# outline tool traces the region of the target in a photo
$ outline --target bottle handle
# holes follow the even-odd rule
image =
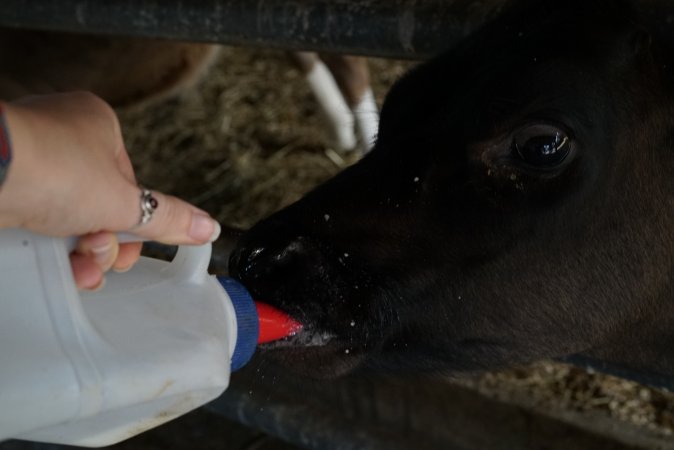
[[[117,239],[119,243],[145,242],[147,239],[131,233],[125,232],[116,233]],[[71,236],[64,239],[65,245],[68,253],[72,252],[76,247],[79,237],[77,236]]]
[[[200,283],[208,274],[207,270],[210,263],[212,248],[211,242],[201,245],[182,245],[178,247],[178,251],[170,264],[170,271],[171,275],[180,279],[197,283]],[[119,243],[144,242],[148,240],[132,233],[118,232],[117,237]],[[63,239],[68,253],[75,249],[79,238],[74,236]]]
[[[178,251],[174,258],[170,264],[170,268],[172,275],[188,282],[192,282],[198,284],[202,282],[209,276],[208,269],[210,262],[212,250],[212,243],[207,243],[202,245],[183,245],[178,247]]]

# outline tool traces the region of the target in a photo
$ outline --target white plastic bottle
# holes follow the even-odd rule
[[[254,352],[258,335],[258,323],[254,303],[243,287],[231,279],[217,279],[206,272],[212,246],[181,247],[171,263],[144,257],[126,274],[109,273],[104,289],[95,293],[78,292],[72,277],[65,240],[46,237],[15,229],[0,231],[0,441],[11,438],[93,447],[113,444],[177,417],[219,396],[229,383],[230,371],[244,365]]]

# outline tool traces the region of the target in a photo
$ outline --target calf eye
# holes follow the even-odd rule
[[[533,167],[545,169],[551,169],[557,167],[566,159],[570,152],[570,148],[569,137],[562,131],[554,127],[543,125],[538,125],[520,131],[514,138],[512,146],[513,155]]]

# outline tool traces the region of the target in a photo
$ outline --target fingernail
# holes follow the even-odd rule
[[[98,246],[92,247],[91,250],[97,263],[101,266],[103,266],[109,263],[110,257],[110,252],[112,248],[112,242],[107,242],[109,243]]]
[[[106,279],[107,278],[103,277],[101,279],[95,286],[91,287],[86,287],[85,289],[90,292],[95,292],[100,291],[105,285]]]
[[[211,235],[208,242],[212,243],[216,240],[217,240],[221,233],[221,227],[218,221],[213,220],[215,226]]]
[[[129,271],[133,266],[133,264],[127,265],[129,266],[119,268],[113,266],[112,270],[117,273],[124,273]]]
[[[204,242],[213,242],[219,237],[221,230],[219,223],[210,217],[196,213],[192,215],[192,223],[189,232],[189,236],[196,241]]]

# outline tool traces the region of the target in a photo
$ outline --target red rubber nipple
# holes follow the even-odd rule
[[[267,304],[256,301],[255,303],[259,319],[259,327],[258,344],[266,343],[281,339],[295,334],[301,330],[303,326],[299,323],[283,312]]]

